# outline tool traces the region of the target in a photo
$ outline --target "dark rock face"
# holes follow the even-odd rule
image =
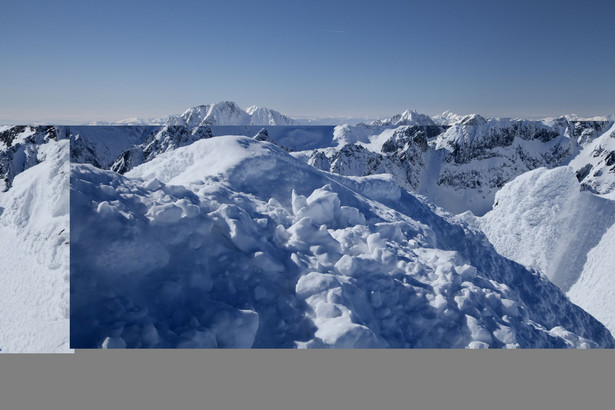
[[[271,141],[267,130],[263,128],[254,136],[254,140],[255,139],[259,141]]]
[[[508,182],[524,172],[541,167],[551,168],[566,165],[580,148],[580,140],[587,142],[605,132],[613,123],[606,121],[570,121],[565,118],[556,119],[548,125],[541,121],[498,119],[486,119],[477,115],[472,115],[455,124],[448,126],[399,126],[382,146],[380,153],[370,151],[358,143],[346,145],[339,149],[315,150],[307,162],[321,169],[345,175],[362,176],[387,172],[392,174],[402,187],[430,197],[435,203],[455,212],[462,212],[464,206],[468,207],[477,214],[484,213],[490,206],[496,191]],[[578,172],[579,178],[585,177],[593,170],[589,168]],[[463,205],[470,196],[476,200],[473,205]],[[615,153],[609,159],[615,173]],[[596,155],[605,156],[604,151]]]
[[[110,167],[112,171],[122,174],[143,163],[151,160],[160,154],[169,151],[191,144],[199,140],[213,137],[213,134],[209,126],[200,126],[190,129],[182,125],[168,125],[157,131],[151,134],[142,144],[135,146],[124,152],[118,157]]]
[[[421,152],[425,152],[428,147],[428,140],[432,139],[443,133],[448,127],[442,126],[411,126],[398,129],[393,136],[382,145],[382,152],[386,154],[398,151],[407,147],[414,146],[418,146]]]
[[[0,182],[0,191],[6,191],[11,187],[13,180],[18,174],[35,165],[39,162],[37,158],[38,150],[38,146],[52,140],[59,140],[59,134],[58,129],[54,126],[30,126],[18,125],[10,128],[0,133]]]
[[[78,137],[71,139],[70,150],[70,154],[71,162],[80,163],[88,163],[93,165],[99,168],[103,168],[99,161],[94,148],[87,144],[87,143],[83,138]]]
[[[293,152],[293,150],[292,149],[285,146],[279,144],[272,139],[271,139],[267,130],[268,129],[262,128],[253,138],[258,141],[264,142],[268,142],[278,146],[288,152]]]
[[[552,141],[560,135],[557,131],[539,122],[533,121],[512,121],[503,126],[499,124],[492,125],[488,122],[480,126],[470,125],[459,125],[455,126],[458,134],[466,136],[466,139],[459,141],[454,141],[450,144],[452,149],[452,160],[458,164],[463,164],[468,163],[476,159],[484,159],[494,157],[493,149],[500,147],[507,147],[511,146],[516,138],[528,141],[535,140],[545,143]]]
[[[581,144],[588,142],[605,133],[612,124],[612,121],[572,121],[569,126],[572,131],[572,136]]]
[[[313,152],[308,160],[308,164],[315,167],[315,168],[329,172],[331,169],[331,161],[324,152],[318,151],[317,150]]]
[[[590,172],[592,168],[592,166],[591,164],[587,164],[584,166],[576,172],[576,175],[577,179],[579,182],[583,180]]]
[[[14,126],[2,132],[0,132],[0,142],[3,142],[7,147],[11,147],[12,143],[16,136],[24,132],[28,127],[26,126]]]

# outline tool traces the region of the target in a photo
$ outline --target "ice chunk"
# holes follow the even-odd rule
[[[331,288],[340,286],[340,283],[334,275],[315,272],[311,272],[300,277],[295,288],[296,294],[302,298],[306,298],[314,294],[320,293]]]
[[[306,200],[306,205],[301,208],[296,214],[298,218],[310,217],[315,224],[322,225],[320,224],[333,225],[335,218],[335,214],[340,210],[341,203],[336,192],[332,192],[331,185],[327,185],[322,188],[316,189]]]

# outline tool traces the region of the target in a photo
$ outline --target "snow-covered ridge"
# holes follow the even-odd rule
[[[323,170],[350,176],[363,176],[389,172],[402,187],[426,196],[437,205],[455,213],[470,210],[477,215],[482,215],[491,209],[495,194],[504,184],[525,172],[540,167],[552,168],[570,163],[578,171],[587,164],[576,165],[570,161],[581,152],[587,153],[586,146],[596,140],[613,123],[607,122],[569,121],[562,117],[549,122],[505,119],[489,119],[473,114],[464,117],[453,125],[410,125],[401,126],[369,124],[347,125],[332,127],[280,126],[265,126],[270,141],[295,152],[296,156]],[[133,144],[121,143],[118,138],[89,138],[87,134],[99,132],[72,127],[73,133],[81,135],[79,154],[72,158],[78,162],[91,163],[102,168],[126,171],[177,144],[149,143],[175,137],[162,135],[173,129],[186,135],[197,132],[198,127],[168,125],[161,128],[149,128],[148,134],[135,141],[132,135],[141,131],[118,128],[116,133],[126,132]],[[261,126],[233,126],[207,125],[214,136],[228,134],[254,136],[261,130]],[[204,106],[190,112],[186,117],[191,124],[201,123],[212,107]],[[423,117],[409,111],[398,118]],[[180,146],[200,138],[189,137]],[[105,147],[110,140],[119,142],[111,147]],[[256,113],[259,108],[251,108],[251,112]],[[97,153],[102,153],[102,158],[97,158]],[[603,193],[610,192],[608,187]]]
[[[499,253],[528,267],[536,269],[548,276],[550,280],[566,292],[572,301],[603,322],[611,331],[615,333],[615,307],[613,303],[615,284],[612,273],[615,267],[612,250],[615,225],[615,202],[582,190],[572,167],[560,167],[550,170],[542,168],[525,173],[507,184],[496,194],[494,209],[478,220],[479,225]]]
[[[72,340],[73,347],[565,347],[615,347],[613,337],[598,321],[568,301],[564,294],[546,278],[498,255],[482,234],[444,214],[434,212],[433,207],[396,186],[392,179],[378,176],[349,178],[319,171],[270,143],[236,135],[204,139],[159,155],[123,175],[84,164],[71,165],[73,240],[71,299]]]
[[[111,169],[123,173],[144,162],[151,160],[159,154],[191,143],[201,139],[224,135],[240,135],[255,137],[263,132],[267,134],[267,140],[291,151],[302,151],[316,147],[327,147],[332,145],[333,126],[235,126],[207,125],[190,128],[184,125],[166,125],[162,127],[152,126],[123,126],[109,127],[75,126],[65,127],[65,132],[71,139],[71,161],[77,163],[88,163],[103,169]]]
[[[187,145],[204,138],[212,138],[213,136],[210,126],[199,126],[195,127],[190,130],[184,126],[170,125],[166,125],[157,132],[148,136],[144,142],[138,145],[132,147],[128,150],[123,152],[115,162],[111,165],[111,169],[116,172],[123,173],[136,166],[153,159],[160,154]]]
[[[57,127],[51,126],[34,126],[22,125],[18,126],[4,127],[0,132],[0,192],[8,190],[11,187],[13,179],[20,173],[40,162],[37,156],[38,151],[42,144],[67,137],[59,133]]]
[[[427,126],[436,125],[432,118],[427,115],[418,113],[417,111],[411,110],[407,110],[402,113],[395,115],[390,118],[382,120],[376,120],[369,123],[369,125],[382,126],[391,126],[412,125]]]
[[[334,141],[338,143],[336,149],[317,149],[308,156],[309,163],[321,169],[346,175],[369,175],[384,172],[394,175],[401,186],[426,196],[436,204],[454,213],[470,210],[479,216],[491,209],[495,194],[504,184],[525,172],[540,167],[551,168],[571,163],[577,170],[583,166],[570,162],[581,152],[587,152],[586,147],[612,125],[612,122],[571,121],[561,118],[549,122],[505,119],[486,119],[479,115],[467,115],[452,125],[412,125],[395,128],[374,124],[359,124],[355,126],[339,126],[334,129]]]
[[[239,107],[236,103],[229,101],[223,101],[206,105],[201,105],[189,108],[182,115],[171,115],[161,118],[144,119],[140,118],[130,118],[114,123],[92,124],[93,125],[171,125],[178,126],[182,125],[192,129],[199,126],[216,125],[254,125],[252,126],[265,125],[270,126],[274,125],[283,126],[296,124],[296,122],[287,116],[275,110],[254,105],[245,110]]]
[[[465,116],[457,114],[447,110],[440,114],[433,116],[432,119],[436,124],[443,125],[452,125],[461,122]]]
[[[4,184],[4,192],[0,192],[0,348],[4,352],[69,352],[69,294],[69,141],[56,127],[44,127],[17,126],[1,132],[0,169]]]
[[[597,138],[590,139],[580,154],[572,160],[570,164],[576,171],[577,178],[581,183],[583,188],[597,194],[605,194],[615,200],[613,193],[615,189],[615,126],[613,126]],[[612,125],[612,123],[604,123],[607,124]]]

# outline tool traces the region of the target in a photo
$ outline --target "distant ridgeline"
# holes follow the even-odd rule
[[[354,125],[328,126],[268,125],[220,125],[221,115],[213,116],[211,106],[202,106],[186,111],[179,122],[175,117],[163,125],[98,127],[68,126],[66,132],[72,136],[71,157],[73,162],[90,163],[100,168],[123,173],[166,152],[202,139],[227,135],[244,135],[279,145],[300,159],[322,170],[349,176],[363,176],[384,173],[391,174],[402,187],[425,196],[437,205],[455,214],[469,210],[480,216],[491,209],[495,194],[502,186],[524,172],[541,167],[553,168],[564,165],[572,165],[583,188],[602,195],[611,192],[615,186],[615,145],[609,145],[612,121],[569,120],[564,117],[547,121],[500,119],[486,119],[476,114],[458,118],[449,113],[446,123],[437,123],[428,116],[409,111],[389,119]],[[237,111],[230,110],[225,117],[237,118]]]

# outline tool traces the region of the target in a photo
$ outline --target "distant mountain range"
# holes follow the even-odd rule
[[[370,119],[363,117],[308,117],[292,118],[275,110],[255,105],[251,106],[244,110],[232,101],[223,101],[215,103],[188,108],[182,115],[169,115],[165,117],[143,119],[136,117],[113,122],[105,121],[91,122],[87,125],[184,125],[191,128],[198,125],[261,125],[266,126],[307,125],[348,125],[364,124],[384,126],[415,125],[451,125],[460,123],[465,119],[477,114],[463,115],[447,111],[431,117],[413,110],[408,110],[385,119]],[[570,121],[611,121],[615,119],[614,115],[584,118],[574,114],[561,116]],[[543,118],[542,121],[550,121],[556,119],[556,117]]]

